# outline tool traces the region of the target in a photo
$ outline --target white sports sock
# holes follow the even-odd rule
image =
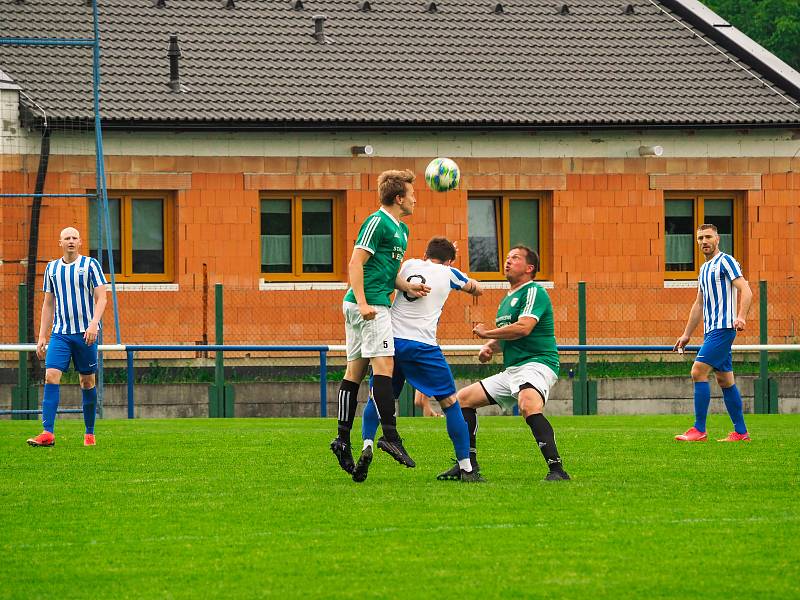
[[[466,472],[470,472],[472,471],[472,467],[471,462],[469,458],[464,458],[466,459],[462,459],[458,460],[459,467]]]
[[[373,448],[373,440],[371,439],[365,439],[363,445],[362,451],[367,449],[367,447]]]

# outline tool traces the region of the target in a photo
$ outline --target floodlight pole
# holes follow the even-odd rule
[[[95,122],[96,157],[96,177],[98,198],[102,204],[105,229],[105,239],[107,246],[109,258],[109,267],[111,279],[116,343],[121,344],[120,337],[119,316],[116,289],[115,271],[113,253],[111,246],[111,231],[105,175],[103,145],[99,103],[100,87],[100,39],[99,32],[97,0],[92,0],[94,42],[93,49],[93,98]],[[98,246],[102,249],[102,239]]]

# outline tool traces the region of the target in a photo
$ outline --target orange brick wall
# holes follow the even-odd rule
[[[431,235],[445,235],[467,248],[467,195],[469,191],[545,190],[552,195],[551,269],[558,338],[567,343],[577,339],[577,281],[587,281],[590,340],[669,343],[680,333],[696,290],[664,289],[663,187],[704,185],[716,190],[745,185],[746,202],[745,255],[740,257],[747,278],[754,283],[765,278],[771,285],[770,335],[782,341],[792,336],[800,313],[800,294],[794,284],[800,274],[800,248],[797,243],[800,214],[800,158],[624,158],[457,158],[465,177],[460,190],[438,195],[426,190],[422,176],[429,158],[419,158],[108,156],[107,161],[108,190],[173,190],[175,199],[175,261],[178,292],[119,292],[123,342],[195,342],[203,339],[202,265],[206,265],[210,283],[224,283],[226,292],[226,342],[279,343],[343,343],[340,303],[343,291],[260,291],[259,190],[344,190],[346,201],[346,249],[348,256],[362,220],[377,207],[376,176],[387,168],[412,168],[418,175],[416,212],[408,221],[411,232],[408,256],[421,256]],[[450,301],[440,324],[440,337],[444,343],[469,342],[472,322],[491,321],[502,290],[492,290],[479,300],[459,296]],[[58,256],[58,230],[71,224],[86,233],[88,213],[84,199],[48,199],[43,202],[39,250],[41,260]],[[90,156],[52,156],[47,182],[47,193],[83,193],[94,187],[94,159]],[[30,200],[4,201],[0,206],[0,252],[6,261],[26,256]],[[4,343],[16,341],[16,286],[23,278],[24,268],[9,261],[0,267],[2,324],[0,338]],[[32,191],[38,156],[25,156],[3,161],[2,186],[6,193]],[[213,287],[207,307],[207,336],[213,340]],[[756,340],[757,305],[753,306],[746,340]]]

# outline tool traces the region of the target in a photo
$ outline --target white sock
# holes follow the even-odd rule
[[[472,471],[472,467],[470,459],[467,457],[468,458],[458,460],[459,467],[466,472],[470,472]]]
[[[362,451],[367,449],[369,446],[369,448],[373,448],[373,440],[371,439],[365,439],[363,443],[363,446]]]

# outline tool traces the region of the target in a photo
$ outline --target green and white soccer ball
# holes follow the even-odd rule
[[[448,158],[436,158],[430,162],[425,171],[425,178],[427,186],[433,191],[440,192],[444,192],[456,189],[460,182],[461,174],[458,165],[452,160]]]

